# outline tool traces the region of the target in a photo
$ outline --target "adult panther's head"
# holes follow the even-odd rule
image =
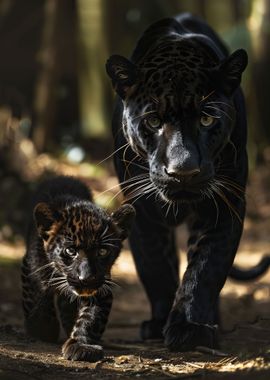
[[[111,56],[106,65],[107,72],[111,78],[114,88],[123,101],[123,129],[126,138],[135,152],[146,159],[149,165],[149,173],[151,181],[154,185],[164,200],[199,200],[214,176],[217,158],[229,140],[234,126],[236,112],[233,102],[233,95],[241,80],[241,75],[247,64],[247,54],[242,48],[221,61],[217,52],[204,36],[197,37],[193,35],[184,37],[173,34],[162,39],[143,56],[136,64],[121,56],[115,55]]]

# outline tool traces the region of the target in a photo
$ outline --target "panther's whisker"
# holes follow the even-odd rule
[[[122,158],[123,156],[122,161],[124,162],[125,168],[124,179],[126,179],[126,176],[127,172],[130,178],[130,174],[128,168],[129,168],[129,164],[127,167],[126,163],[126,159],[125,155],[126,157],[126,152],[128,148],[128,145],[124,150],[123,154]]]
[[[212,117],[216,119],[220,119],[221,117],[222,116],[218,116],[214,115],[216,116],[210,114],[205,111],[202,111],[203,114],[207,116]]]
[[[215,198],[211,188],[209,190],[209,192],[206,192],[206,195],[209,195],[209,198],[213,200],[216,210],[216,216],[215,227],[216,227],[218,222],[219,216],[219,209],[218,204]],[[211,187],[211,185],[209,186]]]
[[[130,165],[133,165],[144,170],[148,172],[149,170],[149,168],[147,167],[134,162],[133,161],[138,157],[136,156],[130,161],[122,159],[122,162],[127,163],[128,163],[128,165],[126,169],[129,168]],[[125,178],[125,175],[124,176]]]
[[[157,190],[154,188],[148,188],[150,189],[140,194],[138,194],[138,197],[132,201],[132,205],[133,204],[136,202],[142,197],[148,194],[150,195],[148,196],[153,195],[150,193],[153,193]]]
[[[167,210],[165,214],[165,218],[168,216],[170,209],[172,205],[172,201],[171,203],[169,200],[164,204],[168,204],[168,206]]]
[[[119,148],[117,149],[112,153],[104,159],[97,163],[96,165],[100,165],[101,164],[107,160],[111,158],[118,152],[126,147],[126,146],[130,145],[128,141],[127,143],[123,145]]]
[[[179,208],[178,202],[173,202],[173,211],[175,219],[175,222],[177,220],[178,210],[178,206]]]
[[[133,196],[134,193],[137,193],[142,191],[150,186],[154,186],[150,183],[152,182],[146,181],[142,183],[133,190],[129,192],[128,196]]]
[[[149,182],[149,178],[148,177],[146,178],[139,180],[135,183],[134,184],[130,184],[126,186],[123,189],[122,187],[123,192],[127,192],[127,190],[129,190],[135,186],[136,186],[136,189],[138,185],[142,185],[147,183]]]
[[[244,201],[244,198],[240,195],[231,187],[230,186],[228,183],[220,181],[216,181],[218,185],[224,188],[230,192],[236,197],[241,200]]]
[[[149,191],[153,189],[153,185],[150,183],[151,184],[142,185],[137,189],[134,192],[130,193],[126,199],[128,201],[134,198],[139,195],[139,196],[147,194]]]
[[[133,120],[130,121],[133,121],[139,118],[141,118],[147,115],[151,114],[156,113],[156,110],[153,110],[145,112],[144,113],[137,116],[131,119]]]
[[[139,187],[140,186],[145,186],[149,181],[148,177],[143,179],[139,180],[135,183],[130,184],[124,187],[118,192],[117,192],[116,196],[117,196],[122,192],[124,196],[125,197],[127,196],[125,195],[131,193],[135,190],[132,190],[133,187],[136,191]]]
[[[228,103],[220,101],[210,101],[206,103],[209,104],[222,104],[227,106],[233,109],[234,109],[234,107]]]
[[[145,174],[141,174],[139,175],[122,182],[117,184],[117,185],[112,186],[111,188],[107,189],[104,191],[98,194],[95,198],[97,198],[101,196],[109,191],[113,190],[114,188],[118,188],[119,186],[123,186],[123,185],[131,183],[131,184],[137,180],[138,179],[144,178],[148,178],[149,177]]]
[[[139,186],[145,186],[147,184],[148,180],[148,178],[143,179],[145,180],[138,181],[138,182],[131,185],[126,186],[125,188],[121,189],[112,197],[110,201],[112,202],[119,194],[123,193],[123,194],[126,200],[127,195],[125,193],[133,187],[139,184],[142,184]],[[136,190],[138,189],[137,187]]]
[[[126,191],[134,186],[135,186],[139,183],[141,182],[139,180],[138,182],[132,183],[123,188],[119,189],[119,191],[115,194],[114,195],[114,196],[106,203],[111,202],[118,196],[119,196],[119,194],[123,193],[123,194],[125,198],[125,193]],[[148,180],[148,176],[146,176],[144,180],[146,181]],[[102,194],[106,193],[106,191],[102,193]],[[140,180],[143,181],[143,180],[144,179]]]
[[[220,197],[228,207],[230,211],[231,210],[232,211],[239,221],[241,223],[243,222],[241,218],[236,210],[229,200],[227,198],[223,192],[219,187],[215,186],[214,185],[213,189]]]
[[[123,189],[124,193],[124,194],[128,192],[126,191],[129,190],[129,193],[132,194],[136,191],[137,191],[142,188],[149,185],[151,183],[148,178],[141,180],[136,183],[136,186],[134,190],[130,190],[135,186],[132,186],[128,185],[127,187]]]
[[[229,114],[223,110],[221,109],[210,105],[209,107],[209,105],[205,105],[206,108],[210,108],[222,113],[226,116],[232,121],[233,121],[233,117],[232,119]]]
[[[203,95],[199,103],[203,102],[211,96],[211,95],[215,93],[215,90],[212,90],[208,95],[204,96]]]
[[[237,150],[234,144],[231,139],[232,138],[229,138],[228,143],[230,145],[231,145],[234,151],[234,166],[236,166],[237,160]]]
[[[229,177],[222,175],[216,175],[216,178],[219,179],[223,180],[225,181],[240,192],[244,194],[245,194],[245,188],[240,185],[234,181]]]

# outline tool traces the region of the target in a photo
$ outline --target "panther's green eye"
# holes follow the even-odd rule
[[[156,116],[149,116],[146,120],[147,125],[151,128],[156,129],[160,128],[162,123],[161,119]]]
[[[98,253],[100,257],[104,258],[105,257],[109,254],[109,251],[106,249],[104,248],[100,248]]]
[[[76,249],[72,247],[69,247],[65,249],[65,253],[70,256],[75,256],[77,253]]]
[[[205,127],[209,127],[210,126],[215,122],[215,118],[211,116],[207,115],[203,115],[200,119],[200,124]]]

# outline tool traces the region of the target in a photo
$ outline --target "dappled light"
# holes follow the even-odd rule
[[[4,53],[0,60],[0,337],[0,380],[48,380],[73,379],[78,376],[82,379],[179,379],[256,379],[268,380],[270,376],[270,270],[254,281],[239,282],[228,278],[221,293],[220,308],[221,312],[220,347],[214,350],[200,345],[194,351],[177,353],[168,351],[161,340],[143,342],[140,338],[140,323],[151,318],[150,305],[138,275],[127,239],[113,268],[112,279],[116,282],[113,307],[103,339],[105,357],[95,363],[68,361],[62,358],[60,344],[44,343],[28,337],[24,331],[22,306],[21,267],[33,195],[42,181],[60,175],[77,177],[91,189],[95,203],[111,213],[125,201],[114,168],[115,149],[110,127],[115,98],[105,68],[106,61],[111,54],[122,54],[128,57],[144,29],[155,20],[188,11],[205,18],[223,38],[231,51],[241,48],[248,50],[249,65],[243,76],[243,88],[246,100],[249,131],[248,145],[249,161],[249,177],[246,195],[247,210],[242,237],[235,262],[240,268],[250,268],[258,263],[265,254],[270,254],[270,116],[269,111],[270,65],[270,2],[263,0],[214,1],[210,0],[133,1],[115,0],[30,0],[26,1],[7,0],[0,2],[0,40]],[[187,226],[181,225],[175,229],[182,279],[187,266]],[[128,142],[120,148],[128,175],[131,163],[126,156]],[[140,196],[140,187],[136,195]]]

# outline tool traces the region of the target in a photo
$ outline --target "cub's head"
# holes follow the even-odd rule
[[[37,231],[42,241],[45,253],[48,261],[53,269],[47,284],[62,292],[72,293],[81,296],[88,296],[96,294],[98,290],[102,288],[105,290],[110,286],[110,273],[112,266],[119,254],[123,241],[127,236],[135,214],[134,208],[127,204],[121,207],[110,216],[105,211],[88,201],[74,201],[69,204],[67,201],[62,207],[57,206],[57,202],[51,203],[38,203],[34,210],[34,218],[36,223]]]
[[[156,191],[163,199],[173,201],[190,201],[199,200],[207,192],[215,173],[217,159],[228,142],[234,127],[236,111],[233,102],[233,95],[240,83],[242,74],[247,64],[247,53],[243,50],[238,50],[225,59],[221,61],[213,46],[207,42],[207,38],[202,37],[180,37],[176,35],[172,35],[161,40],[153,47],[135,64],[123,57],[117,55],[111,56],[106,65],[107,72],[111,79],[115,90],[122,99],[123,103],[123,129],[125,136],[131,147],[137,154],[146,159],[149,169],[150,180]]]

